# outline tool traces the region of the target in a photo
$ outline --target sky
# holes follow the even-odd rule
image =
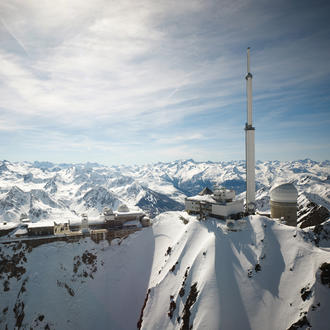
[[[251,46],[251,71],[253,75],[253,119],[256,130],[256,160],[330,159],[330,1],[258,1],[244,0],[162,1],[56,0],[0,0],[0,158],[13,161],[94,162],[105,164],[141,164],[192,158],[197,161],[221,161],[245,159],[246,85],[246,49]]]

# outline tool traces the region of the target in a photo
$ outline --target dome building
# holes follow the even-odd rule
[[[129,209],[126,204],[121,204],[118,208],[118,212],[129,212]]]
[[[293,226],[297,226],[297,203],[298,191],[292,183],[286,183],[273,187],[270,191],[270,198],[271,218],[284,218],[287,225]]]

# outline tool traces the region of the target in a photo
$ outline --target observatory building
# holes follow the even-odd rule
[[[230,218],[237,219],[241,218],[243,213],[243,200],[234,200],[235,196],[235,191],[226,189],[222,187],[223,188],[215,188],[214,192],[207,188],[201,191],[198,195],[185,198],[185,209],[188,213],[193,214],[200,214],[201,218],[209,216],[221,219],[226,219]]]
[[[273,187],[270,191],[270,198],[271,218],[282,218],[285,220],[287,225],[293,226],[297,226],[297,203],[298,191],[292,183],[286,183]]]

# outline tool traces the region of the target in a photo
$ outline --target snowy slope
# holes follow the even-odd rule
[[[171,254],[166,257],[160,254],[154,267],[150,285],[151,289],[144,312],[142,328],[149,329],[167,329],[182,328],[185,309],[192,286],[196,283],[198,294],[196,300],[191,309],[189,325],[193,324],[195,329],[286,329],[306,312],[308,319],[314,328],[325,329],[330,320],[327,310],[330,302],[330,289],[320,284],[318,278],[318,267],[325,261],[330,262],[329,250],[323,250],[315,247],[304,239],[304,231],[280,225],[269,219],[257,216],[251,217],[244,231],[238,232],[228,232],[223,223],[211,220],[201,223],[190,219],[189,225],[180,224],[180,230],[174,225],[171,231],[171,224],[177,221],[177,215],[163,214],[153,228],[156,235],[162,234],[156,242],[156,250],[165,251],[171,246]],[[301,298],[301,291],[305,286],[312,290],[310,298],[305,301]],[[171,318],[168,314],[172,300],[176,307]],[[320,307],[313,311],[311,306],[319,303]]]
[[[148,284],[151,263],[153,257],[149,247],[152,242],[151,231],[147,229],[142,235],[137,235],[119,246],[110,246],[104,243],[96,244],[88,239],[76,243],[56,242],[46,244],[30,249],[24,245],[14,252],[11,247],[5,248],[1,247],[1,260],[14,260],[9,257],[15,255],[20,261],[18,268],[23,267],[24,271],[17,271],[4,287],[4,292],[1,296],[1,310],[8,308],[7,312],[3,312],[0,319],[0,328],[4,328],[7,323],[9,330],[17,326],[24,328],[44,329],[47,323],[50,329],[134,329],[140,310],[140,301],[144,299],[144,295]],[[141,264],[142,251],[145,259]],[[5,283],[3,272],[1,282]],[[23,252],[26,258],[22,257]]]
[[[322,236],[317,247],[314,240],[315,234],[312,229],[297,229],[283,225],[264,217],[254,216],[248,218],[244,229],[237,232],[228,231],[224,222],[211,219],[201,222],[183,212],[166,212],[155,218],[153,226],[135,233],[122,241],[114,240],[109,244],[106,240],[97,244],[88,238],[82,239],[78,242],[50,242],[37,246],[22,244],[1,245],[0,284],[5,289],[1,295],[0,328],[13,328],[17,326],[40,329],[48,325],[49,329],[136,329],[138,324],[141,329],[188,329],[192,325],[194,329],[287,329],[297,321],[305,317],[313,329],[327,329],[330,321],[328,310],[330,303],[330,284],[322,284],[320,266],[326,262],[330,263],[330,222],[322,230],[328,230],[329,235]]]

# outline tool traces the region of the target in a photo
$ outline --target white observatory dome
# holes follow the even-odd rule
[[[294,185],[291,183],[285,183],[272,188],[270,191],[270,200],[276,202],[292,203],[296,203],[297,202],[298,192]]]
[[[129,209],[126,204],[121,204],[118,208],[118,212],[129,212]]]

